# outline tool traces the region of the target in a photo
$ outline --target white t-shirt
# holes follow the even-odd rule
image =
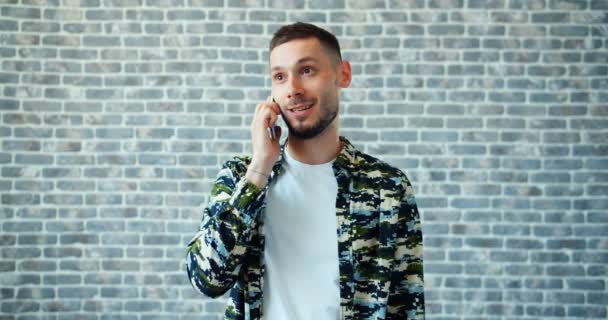
[[[263,289],[263,309],[264,319],[272,320],[279,319],[302,320],[335,320],[339,318],[339,274],[337,229],[335,205],[337,193],[337,182],[334,175],[331,162],[319,165],[308,165],[293,159],[286,150],[284,154],[283,172],[271,183],[267,196],[267,207],[265,211],[263,232],[265,236],[265,246],[264,255],[266,266]]]

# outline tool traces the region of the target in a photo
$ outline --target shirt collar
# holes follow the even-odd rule
[[[347,175],[350,175],[354,169],[356,164],[356,156],[357,150],[348,139],[341,135],[339,138],[341,146],[341,150],[333,164],[334,171],[338,173],[342,172]],[[280,175],[283,171],[283,166],[286,149],[287,138],[280,147],[280,155],[278,159],[275,163],[272,170],[271,179],[275,176]]]

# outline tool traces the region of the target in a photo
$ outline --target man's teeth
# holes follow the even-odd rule
[[[312,105],[307,105],[309,106],[305,106],[300,108],[296,108],[292,109],[293,112],[297,112],[309,109]]]

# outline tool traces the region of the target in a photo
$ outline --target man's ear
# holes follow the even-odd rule
[[[338,84],[341,88],[345,88],[349,87],[352,79],[352,72],[350,63],[346,60],[342,60],[339,65],[338,68]]]

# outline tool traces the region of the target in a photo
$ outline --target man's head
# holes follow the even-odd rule
[[[310,24],[299,22],[291,25],[284,26],[275,33],[270,43],[270,74],[272,82],[272,95],[281,108],[282,115],[290,130],[290,134],[297,138],[308,139],[316,136],[323,132],[329,127],[337,127],[337,115],[339,111],[339,90],[349,86],[351,78],[351,71],[350,64],[342,59],[338,42],[334,35],[325,30]]]
[[[285,25],[275,32],[269,46],[269,53],[276,47],[280,45],[293,40],[309,38],[316,38],[320,43],[322,48],[326,51],[325,53],[331,58],[334,65],[339,64],[342,60],[341,52],[339,43],[336,37],[331,33],[312,24],[299,22],[289,25]]]

